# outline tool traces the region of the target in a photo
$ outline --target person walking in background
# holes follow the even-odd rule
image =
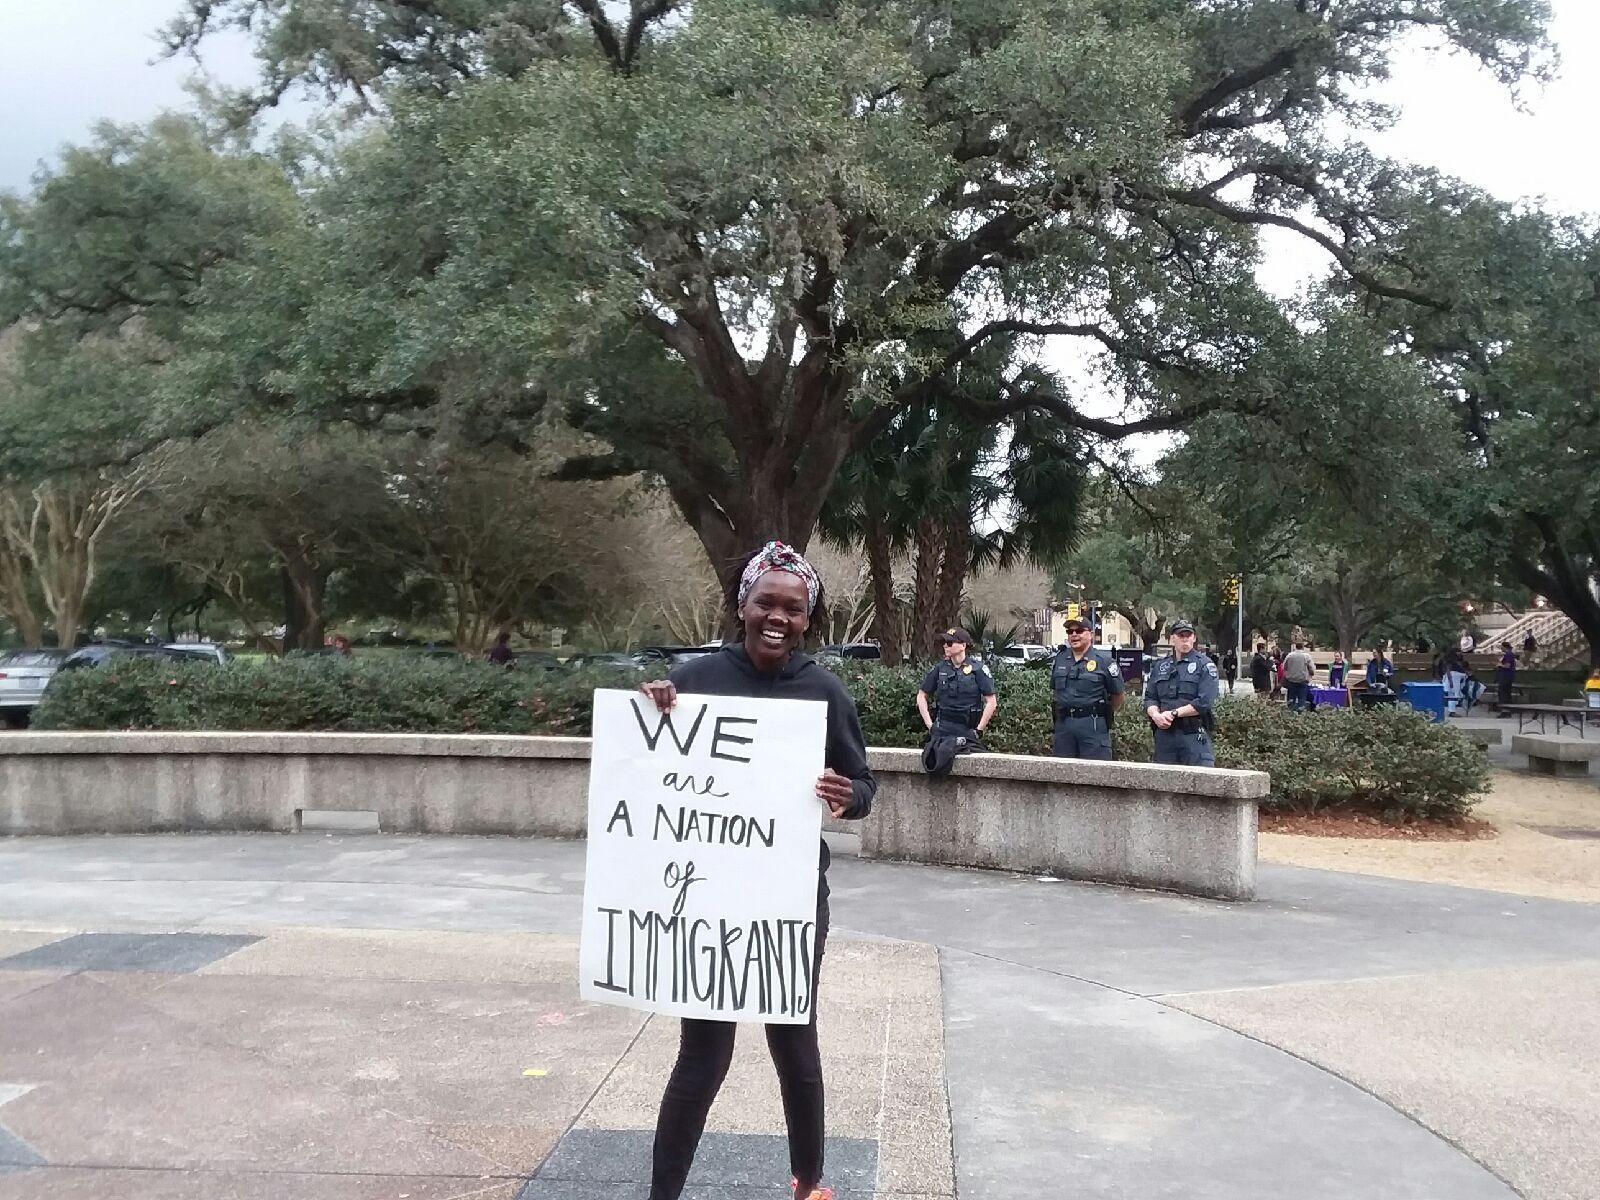
[[[486,654],[486,661],[491,664],[508,668],[514,665],[516,656],[509,646],[510,636],[509,632],[502,631],[498,635],[494,643]]]
[[[1530,664],[1537,650],[1538,644],[1534,633],[1530,630],[1522,641],[1522,661]]]
[[[1502,652],[1496,670],[1497,700],[1497,709],[1501,717],[1508,717],[1507,706],[1513,703],[1513,688],[1517,674],[1518,660],[1509,642],[1501,642]]]
[[[1329,669],[1329,688],[1344,688],[1347,669],[1347,663],[1341,651],[1336,651]]]
[[[1223,656],[1221,664],[1223,674],[1226,681],[1229,694],[1233,692],[1238,673],[1239,659],[1236,649],[1230,648]]]
[[[1251,659],[1250,666],[1253,691],[1259,696],[1270,695],[1275,667],[1268,653],[1265,643],[1258,643]]]
[[[1310,705],[1310,685],[1315,672],[1314,662],[1303,641],[1297,641],[1283,663],[1283,674],[1289,710],[1293,712],[1303,712]]]
[[[1071,617],[1066,621],[1067,647],[1057,653],[1051,667],[1051,680],[1053,719],[1052,753],[1056,756],[1107,761],[1112,758],[1111,730],[1115,712],[1125,701],[1125,684],[1113,653],[1092,646],[1092,634],[1086,622]]]

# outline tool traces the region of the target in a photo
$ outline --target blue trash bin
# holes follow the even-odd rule
[[[1445,723],[1445,688],[1442,682],[1408,682],[1402,685],[1401,692],[1404,699],[1414,710],[1427,713],[1435,723]]]

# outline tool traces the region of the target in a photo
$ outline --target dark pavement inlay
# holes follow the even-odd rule
[[[23,970],[116,971],[188,974],[261,940],[258,936],[184,933],[144,934],[109,933],[77,934],[0,960],[0,969]]]
[[[649,1185],[653,1131],[570,1130],[519,1194],[518,1200],[614,1200],[617,1184]],[[783,1135],[708,1132],[703,1135],[682,1200],[766,1200],[782,1191],[790,1179],[788,1141]],[[839,1200],[867,1200],[874,1192],[877,1170],[877,1144],[875,1140],[838,1138],[826,1142],[826,1175]]]
[[[0,1126],[0,1174],[47,1165],[45,1159],[27,1143],[18,1138],[3,1126]]]

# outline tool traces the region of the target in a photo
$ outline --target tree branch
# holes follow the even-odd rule
[[[1370,272],[1360,267],[1354,254],[1327,234],[1293,218],[1272,212],[1245,208],[1225,202],[1201,189],[1163,189],[1162,198],[1204,209],[1240,224],[1273,226],[1291,230],[1314,242],[1328,252],[1350,277],[1374,294],[1405,301],[1440,312],[1450,311],[1452,304],[1421,292],[1384,283]]]
[[[604,10],[602,0],[569,0],[588,20],[593,30],[599,47],[608,60],[619,70],[626,71],[629,64],[618,41],[616,32]]]

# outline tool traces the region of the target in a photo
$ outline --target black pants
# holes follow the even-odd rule
[[[1513,703],[1512,692],[1514,681],[1509,679],[1499,679],[1497,683],[1497,707],[1502,708]]]
[[[679,1200],[711,1107],[732,1063],[737,1023],[684,1018],[681,1022],[679,1054],[662,1100],[655,1139],[650,1200]],[[825,893],[818,898],[811,1020],[807,1025],[770,1024],[765,1027],[769,1051],[778,1074],[790,1146],[790,1168],[804,1195],[822,1179],[824,1155],[824,1089],[817,1030],[817,987],[829,924],[829,904]]]

